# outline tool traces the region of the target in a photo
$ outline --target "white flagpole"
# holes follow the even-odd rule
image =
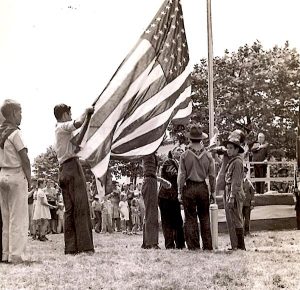
[[[207,0],[207,27],[208,47],[208,93],[209,113],[209,135],[210,139],[213,137],[214,133],[213,134],[214,126],[214,110],[213,89],[213,48],[212,27],[211,6],[211,0]]]
[[[214,135],[214,111],[213,88],[213,49],[212,28],[211,5],[211,0],[207,0],[207,25],[208,47],[208,93],[209,115],[209,136],[211,140]],[[216,196],[214,192],[215,203],[210,205],[210,219],[211,223],[212,243],[214,249],[218,249],[218,206],[216,202]]]

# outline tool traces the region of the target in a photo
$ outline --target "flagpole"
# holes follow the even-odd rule
[[[212,27],[211,6],[211,0],[207,0],[207,27],[208,47],[208,94],[209,114],[209,135],[210,139],[213,137],[214,133],[213,134],[214,128],[214,110],[213,89],[213,46],[212,31]]]
[[[209,136],[212,140],[214,133],[214,113],[213,90],[213,51],[212,28],[211,5],[211,0],[207,0],[207,26],[208,48],[208,93],[209,115]],[[218,206],[216,202],[216,194],[214,191],[214,203],[210,205],[210,216],[211,224],[212,244],[214,249],[218,249]]]

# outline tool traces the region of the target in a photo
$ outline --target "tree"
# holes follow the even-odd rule
[[[49,179],[53,180],[56,183],[58,183],[59,164],[58,161],[56,153],[53,147],[51,146],[46,149],[46,152],[39,155],[34,159],[33,167],[33,171],[35,178]],[[93,173],[92,173],[89,165],[85,163],[82,163],[82,167],[84,172],[85,177],[87,181],[92,183],[94,181],[94,177]]]
[[[297,109],[299,104],[300,84],[300,66],[299,55],[295,49],[290,49],[288,42],[281,48],[277,46],[269,50],[264,50],[260,42],[256,41],[250,46],[246,44],[239,48],[237,52],[229,53],[226,49],[224,57],[214,57],[214,90],[215,112],[215,122],[224,138],[231,131],[237,128],[243,129],[248,135],[248,139],[253,140],[259,132],[265,133],[267,139],[274,148],[283,148],[287,157],[295,158],[295,147],[297,120]],[[205,128],[208,132],[209,116],[208,112],[207,71],[207,59],[201,59],[199,64],[195,65],[192,75],[193,107],[194,119],[205,125]]]
[[[33,172],[36,178],[49,179],[50,179],[57,183],[58,181],[58,174],[59,166],[57,157],[55,152],[52,146],[51,146],[46,149],[46,152],[41,154],[34,159],[33,168]]]
[[[123,176],[128,176],[133,184],[136,184],[136,181],[138,176],[142,176],[142,172],[141,159],[140,160],[130,161],[119,160],[111,159],[109,165],[110,169],[112,173],[116,178],[116,179],[120,179]]]

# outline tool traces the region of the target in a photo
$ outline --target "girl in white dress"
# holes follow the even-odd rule
[[[121,201],[119,203],[119,209],[120,213],[121,223],[122,232],[124,233],[128,233],[129,214],[129,210],[128,203],[126,198],[126,194],[124,194],[122,193],[120,197]]]
[[[38,236],[39,241],[44,241],[48,240],[46,236],[46,233],[48,222],[51,218],[50,211],[49,207],[55,209],[56,207],[49,204],[47,200],[46,194],[44,190],[45,184],[44,180],[40,179],[38,181],[38,186],[36,203],[34,211],[33,220],[35,220],[37,225],[39,238]]]

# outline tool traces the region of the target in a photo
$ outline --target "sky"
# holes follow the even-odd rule
[[[28,148],[31,161],[39,154],[45,152],[47,147],[54,143],[54,135],[55,119],[53,113],[54,106],[59,103],[65,103],[72,106],[72,117],[78,116],[91,105],[104,88],[119,65],[136,43],[162,4],[164,0],[111,0],[107,1],[91,0],[0,0],[0,103],[7,98],[15,99],[22,104],[23,117],[21,128],[24,140]],[[223,56],[225,48],[233,52],[246,43],[251,44],[256,40],[260,40],[266,50],[276,45],[282,46],[287,41],[300,52],[300,39],[299,35],[300,19],[299,15],[300,2],[295,0],[211,0],[212,6],[213,46],[214,56]],[[192,65],[207,55],[206,0],[181,0],[187,37]]]

